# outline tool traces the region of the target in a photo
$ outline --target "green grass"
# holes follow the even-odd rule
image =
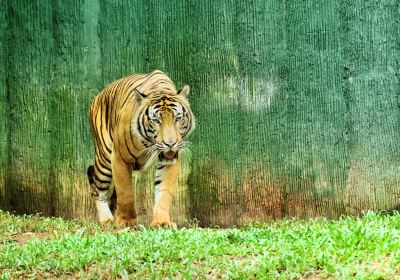
[[[179,230],[165,229],[152,230],[143,228],[138,231],[119,231],[115,229],[103,229],[96,224],[35,216],[16,216],[0,211],[0,279],[41,279],[45,278],[108,279],[116,278],[145,279],[169,278],[174,279],[214,279],[219,278],[236,279],[400,279],[400,214],[388,215],[370,212],[359,218],[343,217],[337,221],[317,220],[302,221],[296,220],[285,220],[262,224],[255,224],[242,228],[218,229],[205,229],[193,227]]]

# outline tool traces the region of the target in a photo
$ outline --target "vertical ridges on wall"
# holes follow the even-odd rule
[[[0,105],[0,173],[0,205],[5,205],[5,207],[8,207],[8,202],[6,198],[6,181],[8,166],[8,136],[7,138],[8,130],[8,107],[7,76],[6,78],[7,68],[7,59],[8,55],[7,40],[8,20],[7,13],[8,9],[8,5],[6,0],[0,0]]]
[[[202,159],[193,162],[190,185],[193,214],[203,225],[242,223],[257,219],[281,218],[283,209],[282,193],[286,184],[283,169],[283,155],[282,150],[285,146],[286,125],[285,116],[286,108],[285,37],[283,3],[278,1],[260,1],[244,2],[226,1],[222,3],[192,1],[188,12],[193,19],[190,57],[191,65],[191,79],[195,93],[191,98],[199,124],[193,136],[194,159]]]
[[[10,36],[9,45],[7,74],[9,97],[8,103],[9,113],[9,136],[10,142],[8,146],[9,164],[6,194],[13,210],[20,212],[38,212],[51,213],[52,202],[51,197],[52,187],[49,183],[49,172],[51,161],[49,150],[49,124],[47,100],[47,93],[51,72],[51,59],[52,45],[51,26],[52,22],[51,7],[44,2],[30,2],[25,5],[20,5],[14,2],[8,2],[9,7],[8,12],[9,25],[8,30]]]
[[[341,1],[343,17],[347,25],[343,38],[345,66],[347,73],[345,82],[349,92],[349,118],[352,125],[348,153],[350,160],[349,172],[345,190],[346,212],[355,214],[368,209],[393,209],[399,206],[400,191],[398,187],[400,182],[399,167],[399,154],[400,150],[399,141],[400,132],[399,105],[399,74],[400,42],[399,32],[400,4],[396,0],[378,1]]]
[[[193,20],[191,24],[191,47],[190,60],[192,72],[190,81],[193,89],[193,93],[190,99],[193,103],[193,109],[198,121],[197,128],[193,135],[193,165],[189,185],[193,216],[199,220],[203,225],[214,224],[229,224],[235,222],[237,213],[235,175],[233,171],[233,162],[228,163],[236,147],[234,140],[235,134],[233,128],[236,127],[235,112],[229,103],[231,101],[226,89],[228,82],[232,90],[237,76],[237,58],[234,52],[234,40],[232,31],[234,26],[234,15],[230,12],[235,10],[234,1],[228,1],[216,3],[211,1],[190,1],[190,16]],[[237,92],[232,92],[233,97]],[[202,157],[201,161],[195,160]]]
[[[289,146],[286,152],[286,160],[289,171],[289,185],[287,201],[287,215],[302,217],[325,215],[335,217],[344,211],[342,192],[346,175],[346,144],[343,140],[345,135],[345,123],[344,116],[346,108],[344,99],[342,95],[342,88],[340,40],[340,29],[339,4],[334,1],[307,1],[297,2],[287,1],[287,18],[288,74],[288,113],[287,118],[291,134],[287,140]]]
[[[101,6],[99,22],[101,33],[101,58],[103,70],[103,86],[119,78],[127,75],[131,73],[145,72],[144,68],[146,57],[146,36],[148,35],[145,31],[149,20],[145,5],[148,1],[101,1]]]
[[[88,165],[88,151],[93,152],[93,144],[89,129],[87,112],[92,98],[97,94],[101,87],[102,72],[101,67],[100,43],[98,35],[98,22],[100,11],[100,5],[99,1],[72,2],[69,6],[61,2],[53,2],[53,37],[54,41],[51,89],[52,95],[49,99],[51,111],[50,123],[52,135],[51,140],[51,152],[54,162],[52,166],[54,195],[55,197],[53,203],[58,212],[55,214],[73,218],[77,216],[91,218],[96,217],[90,195],[90,189],[87,181],[86,172]],[[90,154],[90,159],[94,161],[94,156]]]
[[[235,93],[237,101],[237,114],[242,117],[237,118],[236,151],[240,151],[238,159],[231,159],[235,164],[237,201],[238,201],[237,219],[235,223],[241,224],[256,220],[265,220],[283,217],[285,209],[283,197],[287,186],[284,157],[282,151],[286,150],[287,126],[286,118],[287,110],[287,81],[286,64],[287,48],[286,43],[285,14],[286,4],[281,1],[249,1],[245,2],[236,2],[234,31],[235,49],[237,56],[237,89]]]

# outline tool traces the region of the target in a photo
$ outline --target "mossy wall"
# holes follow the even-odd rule
[[[39,212],[63,217],[93,219],[94,211],[85,174],[86,167],[93,161],[93,148],[87,118],[87,109],[93,97],[109,82],[134,72],[147,72],[157,69],[166,72],[179,87],[187,83],[192,89],[190,100],[198,122],[197,128],[192,137],[192,161],[185,161],[172,214],[179,223],[196,217],[203,225],[229,225],[289,216],[301,217],[322,216],[333,218],[345,213],[356,214],[368,209],[397,209],[400,203],[400,3],[396,0],[284,1],[280,0],[224,1],[189,0],[185,1],[95,1],[0,1],[0,208],[25,213]],[[148,222],[153,198],[152,173],[142,176],[134,175],[139,221]]]

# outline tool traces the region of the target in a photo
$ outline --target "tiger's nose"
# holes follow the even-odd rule
[[[163,141],[165,145],[171,148],[175,145],[177,141],[171,138],[166,141]]]

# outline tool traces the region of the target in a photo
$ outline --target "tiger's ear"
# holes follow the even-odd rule
[[[134,93],[136,101],[140,103],[146,96],[140,91],[138,89],[134,89]]]
[[[182,89],[178,91],[177,95],[178,94],[182,96],[185,97],[187,97],[189,94],[190,90],[190,86],[188,85],[184,85]]]

